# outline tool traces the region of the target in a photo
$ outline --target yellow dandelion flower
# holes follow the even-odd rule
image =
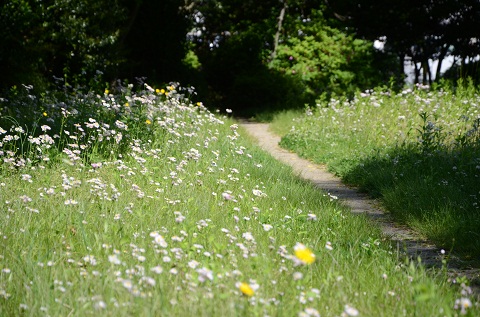
[[[43,116],[46,117],[49,115],[45,112],[43,112]]]
[[[105,89],[105,94],[109,95],[107,94],[109,94],[109,90],[107,89]]]
[[[238,287],[239,287],[240,291],[245,295],[249,297],[253,296],[254,295],[254,291],[250,285],[246,283],[242,282],[243,283],[240,283]]]
[[[150,125],[152,123],[151,120],[148,119],[144,122],[148,125]]]
[[[129,107],[129,103],[127,101],[125,104],[125,107]]]
[[[167,89],[171,91],[172,91],[176,88],[172,85],[170,86],[168,86]]]
[[[165,96],[168,96],[170,94],[167,92],[165,92]]]
[[[297,243],[294,248],[294,253],[297,259],[299,259],[302,263],[307,264],[312,264],[315,260],[315,254],[308,248],[304,245],[300,243]]]
[[[160,92],[160,94],[165,94],[165,90],[163,89],[161,89]]]
[[[202,102],[197,102],[196,105],[200,107],[201,105],[202,107]]]

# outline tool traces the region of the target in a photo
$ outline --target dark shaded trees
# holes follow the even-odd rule
[[[124,0],[124,6],[129,14],[128,21],[122,31],[122,35],[119,43],[124,61],[118,73],[118,77],[147,77],[149,81],[162,82],[177,81],[185,79],[185,71],[182,62],[187,50],[186,35],[191,28],[191,23],[181,8],[186,3],[181,0],[140,0],[130,1]]]
[[[0,67],[3,76],[0,80],[0,89],[23,83],[32,84],[36,87],[45,87],[54,77],[62,78],[68,82],[82,85],[91,84],[89,79],[102,77],[103,81],[118,78],[148,77],[150,80],[161,81],[179,80],[182,73],[182,61],[186,51],[186,34],[190,28],[190,21],[179,11],[184,2],[180,0],[137,0],[133,1],[123,0],[106,1],[92,0],[49,0],[43,1],[13,0],[0,4]]]
[[[415,68],[415,81],[419,82],[421,77],[424,83],[431,83],[434,73],[439,79],[441,66],[446,57],[453,56],[464,63],[480,55],[480,2],[475,0],[443,0],[433,1],[427,0],[411,1],[389,0],[382,1],[366,0],[341,0],[339,1],[329,1],[329,7],[335,12],[336,16],[356,31],[359,36],[372,41],[382,38],[386,39],[385,50],[392,52],[398,56],[399,67],[403,70],[405,58],[410,58]],[[429,60],[439,60],[438,66],[436,70],[429,69]]]
[[[345,29],[338,21],[331,18],[322,1],[283,0],[269,0],[260,2],[252,0],[241,1],[235,0],[227,1],[223,0],[203,1],[192,1],[190,14],[195,22],[190,37],[202,66],[202,71],[213,93],[212,100],[219,106],[225,104],[237,111],[247,108],[254,112],[259,108],[279,109],[279,107],[304,107],[305,103],[311,103],[322,93],[352,93],[357,89],[371,88],[388,79],[391,73],[374,70],[376,59],[385,61],[380,52],[375,52],[372,43],[362,40],[356,40],[354,34]]]
[[[115,1],[79,0],[55,0],[39,1],[13,0],[7,1],[0,5],[0,68],[2,72],[2,77],[0,81],[0,88],[6,88],[15,84],[25,83],[43,87],[53,76],[70,79],[70,75],[86,78],[94,77],[97,71],[103,72],[118,66],[119,58],[115,45],[120,35],[120,29],[125,17],[125,10]]]
[[[121,78],[147,77],[148,81],[158,83],[174,81],[205,87],[214,106],[242,108],[251,103],[263,108],[291,105],[302,106],[322,93],[350,93],[357,89],[365,89],[384,83],[392,76],[397,76],[397,82],[403,83],[403,67],[405,58],[411,60],[415,68],[416,81],[431,82],[434,77],[439,78],[442,61],[453,56],[459,64],[449,75],[462,77],[478,73],[477,60],[480,53],[480,2],[476,0],[432,0],[406,1],[341,0],[328,2],[321,0],[145,0],[12,0],[0,4],[0,67],[3,76],[0,80],[0,90],[22,82],[39,87],[46,86],[55,77],[72,84],[89,85]],[[384,52],[376,51],[372,48],[374,40],[386,38]],[[430,69],[431,60],[440,60],[438,69]],[[397,66],[392,69],[392,55]]]
[[[228,1],[220,0],[212,1],[192,1],[190,14],[194,23],[194,28],[188,35],[202,66],[201,70],[208,87],[208,94],[209,104],[219,108],[232,108],[237,115],[249,116],[260,110],[275,109],[282,107],[291,107],[299,103],[303,105],[301,88],[293,82],[268,67],[268,60],[273,46],[274,36],[278,24],[276,19],[283,6],[282,2],[275,0],[258,1],[252,0],[241,1],[237,0]]]

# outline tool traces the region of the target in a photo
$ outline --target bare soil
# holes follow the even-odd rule
[[[403,252],[415,261],[421,258],[421,263],[428,267],[442,268],[442,259],[446,256],[441,254],[441,250],[418,233],[407,227],[396,223],[392,218],[381,206],[379,202],[370,198],[356,189],[343,184],[339,178],[328,172],[325,166],[315,164],[293,153],[279,147],[280,137],[270,132],[268,124],[245,121],[241,121],[241,125],[249,135],[255,139],[258,145],[278,160],[292,167],[294,172],[300,177],[311,182],[322,191],[337,197],[341,203],[350,208],[353,214],[365,214],[380,227],[385,237],[395,244],[399,252]],[[480,269],[450,254],[447,265],[448,273],[453,283],[459,276],[466,276],[470,281],[470,286],[480,300]]]

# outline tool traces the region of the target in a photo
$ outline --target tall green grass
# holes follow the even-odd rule
[[[473,316],[479,312],[466,285],[459,278],[453,285],[442,271],[426,272],[423,266],[403,258],[401,250],[396,250],[364,216],[355,216],[328,196],[293,176],[290,170],[250,143],[232,119],[212,115],[201,103],[192,104],[176,84],[165,89],[123,90],[116,94],[82,95],[60,101],[52,99],[34,134],[26,127],[2,126],[0,175],[0,316],[314,316],[453,316],[464,312]],[[45,118],[51,118],[49,131],[44,125]]]
[[[462,86],[455,92],[448,90],[433,90],[420,86],[413,90],[409,89],[398,93],[381,90],[358,94],[354,100],[334,99],[317,105],[316,109],[309,109],[307,114],[291,120],[290,124],[286,124],[283,119],[274,121],[272,126],[291,126],[290,131],[284,135],[281,145],[317,162],[326,163],[331,171],[343,178],[345,182],[356,185],[381,200],[397,219],[413,227],[443,248],[461,253],[468,259],[478,260],[480,255],[480,181],[480,97],[473,87]]]

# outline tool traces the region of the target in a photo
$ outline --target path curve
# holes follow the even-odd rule
[[[292,167],[294,172],[303,179],[310,181],[317,187],[331,195],[337,196],[341,203],[350,208],[353,214],[365,214],[379,225],[384,235],[397,245],[398,250],[407,254],[413,259],[421,258],[423,264],[429,267],[442,267],[441,250],[412,230],[394,222],[390,215],[384,212],[376,201],[350,187],[343,184],[340,179],[326,170],[325,166],[319,165],[302,158],[295,154],[279,147],[280,137],[270,132],[268,124],[252,122],[242,120],[240,125],[244,128],[246,132],[256,140],[258,145],[278,160]],[[452,257],[449,261],[448,266],[449,273],[452,277],[461,276],[467,276],[472,282],[472,286],[478,298],[480,295],[480,273],[478,268],[464,268],[465,264],[456,257]]]

